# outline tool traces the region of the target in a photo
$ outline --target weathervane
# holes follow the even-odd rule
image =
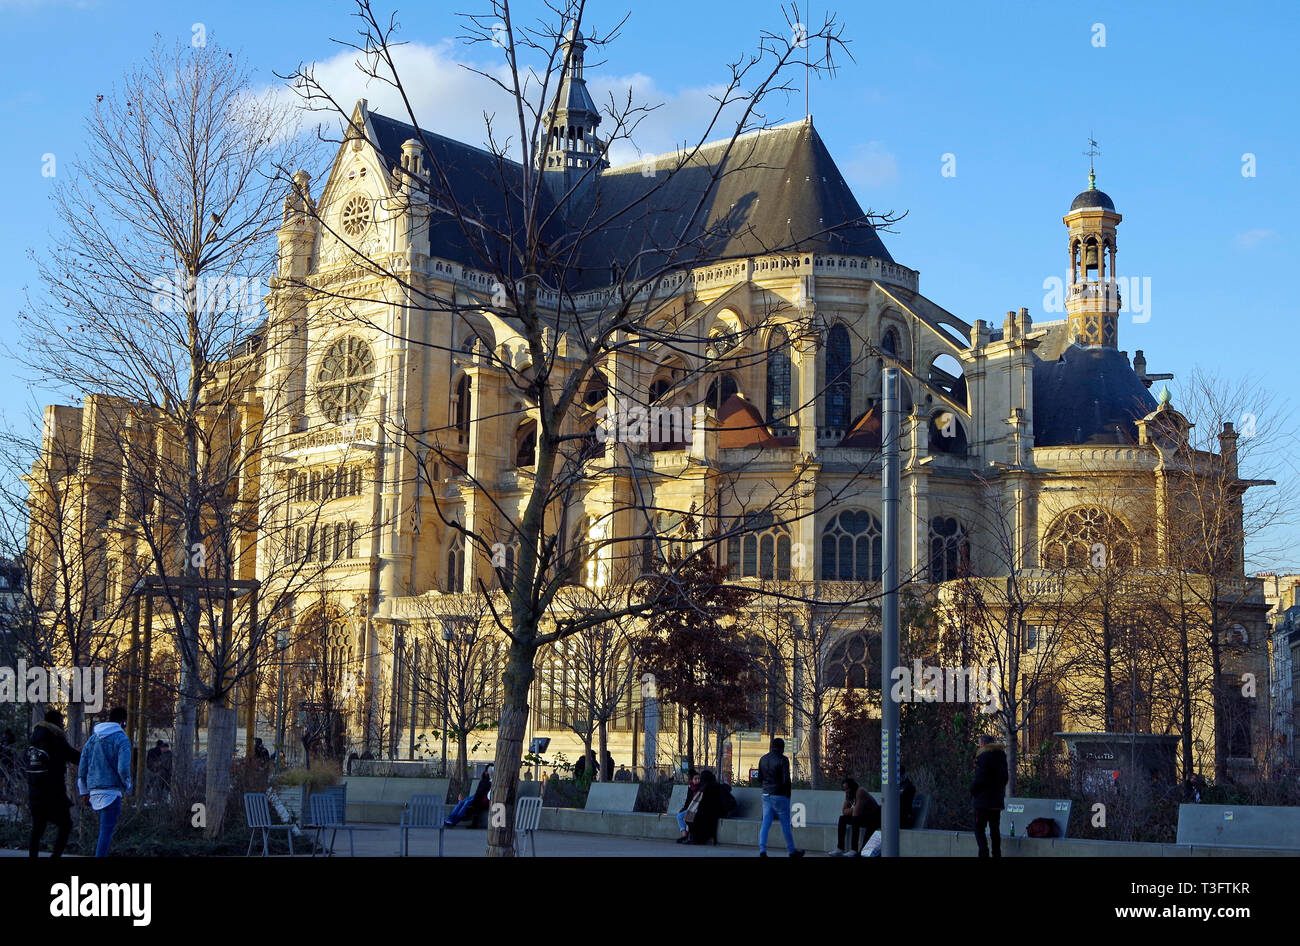
[[[1099,148],[1096,139],[1090,134],[1088,140],[1089,146],[1089,150],[1082,153],[1090,158],[1089,180],[1090,184],[1090,189],[1095,189],[1095,173],[1094,158],[1102,153]]]

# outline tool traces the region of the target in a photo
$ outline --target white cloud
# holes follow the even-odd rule
[[[1252,250],[1277,236],[1276,231],[1269,229],[1252,229],[1235,234],[1235,243],[1240,249]]]
[[[460,56],[466,50],[450,39],[434,45],[414,43],[394,48],[393,57],[411,107],[424,129],[481,147],[487,147],[488,129],[485,114],[492,118],[492,133],[499,147],[508,140],[512,157],[518,158],[520,131],[512,98],[506,92],[470,68],[507,78],[504,60],[472,60]],[[614,165],[636,161],[641,154],[659,154],[696,142],[707,132],[710,140],[728,137],[739,114],[734,105],[727,110],[731,123],[721,119],[709,130],[723,86],[705,86],[669,93],[660,88],[652,76],[638,73],[624,76],[587,75],[588,90],[603,114],[610,105],[623,110],[629,105],[645,108],[630,135],[611,144],[610,159]],[[317,82],[347,112],[358,98],[367,98],[369,109],[402,121],[409,121],[407,107],[398,91],[387,83],[366,76],[356,67],[356,52],[344,52],[312,66]],[[318,112],[302,116],[306,128],[321,123],[336,129],[341,121],[336,113]],[[287,86],[266,87],[258,93],[284,103],[298,103],[298,97]],[[597,132],[607,141],[613,131],[607,114]],[[528,91],[535,102],[539,92],[536,83]]]
[[[849,183],[860,185],[864,188],[877,188],[891,185],[897,182],[899,175],[897,158],[878,141],[871,141],[856,147],[842,168]]]

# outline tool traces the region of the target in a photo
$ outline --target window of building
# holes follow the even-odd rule
[[[847,430],[851,417],[851,372],[852,356],[850,336],[846,327],[839,323],[829,330],[826,357],[826,393],[825,422],[827,427],[839,430]]]
[[[522,423],[517,430],[515,437],[515,467],[520,468],[530,468],[535,467],[537,438],[536,433],[536,421],[529,420]]]
[[[340,423],[350,418],[360,417],[370,398],[375,370],[375,359],[370,347],[359,337],[350,335],[336,341],[325,352],[316,376],[317,396],[322,411],[333,423]]]
[[[880,639],[878,634],[869,634],[863,630],[848,636],[836,643],[830,650],[826,664],[826,683],[829,688],[850,689],[881,689],[881,674]]]
[[[791,579],[791,538],[785,526],[776,522],[771,512],[749,514],[734,524],[733,529],[739,533],[729,537],[727,543],[730,577],[734,579],[753,577],[786,581]]]
[[[791,364],[788,337],[783,329],[778,328],[773,330],[769,338],[767,357],[767,385],[766,420],[769,426],[790,426],[792,422],[791,413]]]
[[[460,378],[454,390],[452,407],[454,427],[466,443],[470,432],[471,408],[471,378],[466,374]]]
[[[930,581],[935,583],[953,580],[966,573],[969,566],[970,544],[965,527],[953,517],[936,517],[931,520],[929,531],[930,569]]]
[[[450,593],[462,593],[464,588],[464,547],[462,538],[459,533],[455,533],[449,545],[447,556],[447,568],[446,591]]]
[[[1119,517],[1097,507],[1079,507],[1058,517],[1046,533],[1042,548],[1042,560],[1045,567],[1063,568],[1131,566],[1135,564],[1136,552],[1131,531]]]
[[[733,376],[729,373],[725,373],[711,381],[707,389],[706,404],[716,412],[721,410],[722,405],[731,397],[739,392],[738,384]]]
[[[823,531],[821,554],[821,580],[860,581],[880,581],[883,566],[882,527],[874,515],[864,510],[842,512],[831,519]]]

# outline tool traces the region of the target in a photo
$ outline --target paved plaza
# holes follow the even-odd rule
[[[578,833],[539,831],[536,837],[536,849],[538,857],[656,857],[679,858],[704,857],[757,857],[756,845],[679,845],[671,841],[652,839],[637,839]],[[397,857],[399,849],[398,827],[385,825],[373,830],[355,831],[355,851],[357,857]],[[486,829],[447,829],[444,838],[444,855],[448,857],[484,857],[486,845]],[[437,856],[437,831],[413,831],[410,836],[410,856]],[[311,833],[305,832],[294,843],[296,855],[306,857],[311,849]],[[778,827],[774,827],[769,856],[775,858],[785,857]],[[349,851],[347,832],[340,832],[334,846],[337,856],[348,857]],[[26,851],[15,849],[0,849],[0,857],[26,857]],[[808,851],[806,856],[826,856],[824,851]],[[525,845],[524,854],[528,855],[531,849]]]

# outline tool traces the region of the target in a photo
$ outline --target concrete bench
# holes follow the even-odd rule
[[[1176,840],[1178,844],[1244,847],[1300,851],[1300,807],[1288,806],[1264,806],[1181,804],[1179,808]]]
[[[930,808],[931,795],[918,793],[914,796],[912,806],[912,823],[911,830],[925,829]],[[883,803],[883,794],[879,792],[869,792],[878,805]]]
[[[1006,800],[1000,823],[1000,832],[1003,837],[1011,837],[1013,825],[1015,837],[1028,837],[1027,831],[1030,822],[1039,817],[1047,818],[1056,822],[1059,838],[1067,838],[1072,801],[1067,799],[1020,798],[1010,797]]]
[[[640,784],[632,783],[597,782],[591,784],[584,808],[587,811],[622,812],[634,812]]]
[[[350,776],[342,780],[347,787],[346,804],[348,822],[357,822],[399,824],[402,812],[414,795],[432,795],[445,800],[449,786],[449,779],[429,778]]]
[[[732,795],[736,802],[736,809],[728,817],[732,820],[759,820],[762,816],[762,793],[760,789],[743,787],[732,787]],[[673,786],[667,808],[667,814],[674,817],[682,808],[686,800],[687,786],[683,784]]]

